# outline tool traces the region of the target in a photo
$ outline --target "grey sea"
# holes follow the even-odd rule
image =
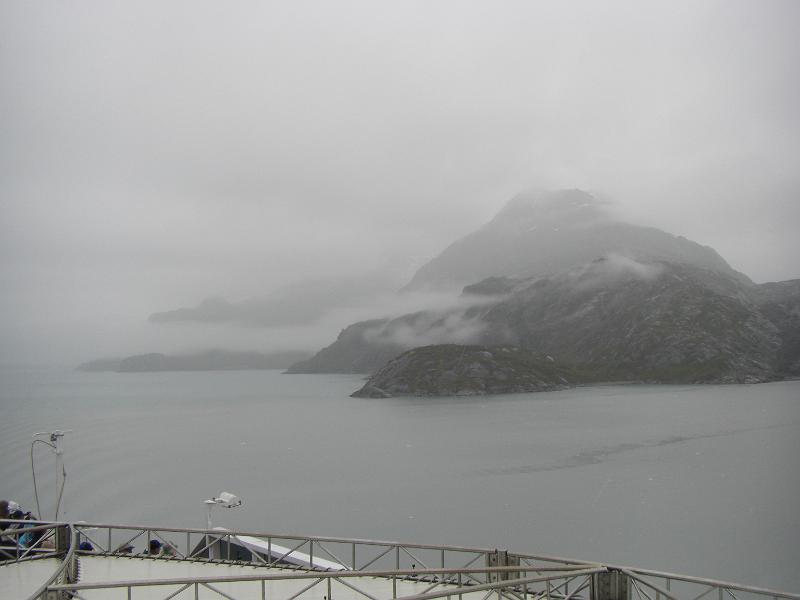
[[[67,368],[0,368],[0,494],[36,512],[30,461],[32,433],[59,428],[72,430],[64,440],[67,478],[63,501],[67,520],[196,527],[205,526],[204,499],[228,490],[244,498],[242,508],[214,512],[214,525],[253,531],[324,535],[492,547],[616,563],[729,580],[800,592],[800,381],[740,386],[599,386],[559,392],[488,397],[362,399],[348,397],[363,381],[353,375],[284,375],[276,371],[154,373],[129,374],[75,372]],[[54,458],[44,446],[36,445],[35,458],[42,516],[51,518],[55,502]]]

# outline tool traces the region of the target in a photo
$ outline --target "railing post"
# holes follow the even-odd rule
[[[616,571],[609,571],[601,573],[593,574],[591,588],[591,600],[628,600],[630,591],[629,586],[629,578],[623,573]]]
[[[64,553],[68,550],[70,541],[70,529],[66,526],[60,526],[56,528],[56,532],[55,549],[57,553]]]
[[[59,554],[67,554],[72,543],[77,543],[78,536],[76,535],[72,538],[72,529],[67,525],[55,527],[55,551]],[[77,579],[77,570],[76,555],[72,555],[69,562],[59,578],[55,583],[74,583]],[[58,591],[45,591],[38,597],[42,600],[62,600],[71,597],[68,592]]]
[[[486,566],[490,568],[499,566],[500,562],[500,550],[494,550],[493,552],[487,553],[486,558]],[[486,576],[486,583],[497,581],[498,579],[498,574],[487,571]]]
[[[508,550],[497,550],[487,554],[487,567],[496,567],[519,566],[520,562],[519,556],[509,555]],[[502,581],[520,578],[519,572],[515,572],[503,571],[505,572],[491,573],[487,578],[487,582]]]

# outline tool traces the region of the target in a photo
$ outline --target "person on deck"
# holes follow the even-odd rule
[[[9,555],[3,547],[8,545],[10,539],[5,536],[0,536],[0,559],[4,560],[10,558],[14,558],[13,556]],[[0,501],[0,519],[8,519],[10,514],[9,507],[9,501],[4,499]],[[8,528],[8,524],[4,523],[0,523],[0,530],[4,530]]]
[[[152,539],[154,540],[150,540],[148,549],[144,553],[152,556],[156,556],[160,555],[162,546],[161,542],[156,539]]]

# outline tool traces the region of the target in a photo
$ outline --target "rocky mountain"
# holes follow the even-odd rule
[[[514,346],[530,352],[552,356],[560,365],[571,365],[592,381],[625,380],[680,383],[761,382],[791,374],[798,362],[797,325],[800,308],[796,285],[756,286],[725,270],[661,261],[643,262],[613,255],[549,276],[514,281],[507,279],[485,282],[480,286],[482,302],[453,311],[415,313],[394,319],[358,323],[344,330],[337,341],[304,364],[304,371],[375,372],[387,359],[411,348],[427,344],[432,332],[438,332],[437,343],[455,342],[494,346]],[[493,301],[486,302],[486,291],[498,290]],[[458,340],[446,339],[450,334],[460,336]]]
[[[405,352],[390,361],[368,380],[366,384],[351,395],[357,397],[424,396],[502,394],[509,393],[548,391],[567,388],[578,381],[578,377],[573,370],[557,364],[553,358],[548,356],[538,356],[514,347],[491,347],[448,344],[420,347]]]
[[[507,346],[553,357],[562,365],[571,365],[590,381],[625,380],[660,382],[756,382],[800,375],[800,280],[757,285],[731,267],[713,249],[656,229],[633,225],[616,220],[603,203],[579,189],[517,195],[487,226],[459,240],[419,270],[405,289],[415,290],[463,285],[461,301],[449,309],[428,310],[393,318],[356,323],[343,330],[335,342],[310,359],[292,366],[288,372],[375,372],[389,360],[412,348],[441,344]]]
[[[303,352],[283,352],[266,354],[257,352],[239,351],[209,350],[203,352],[186,355],[167,355],[159,353],[149,353],[114,359],[99,359],[81,364],[77,369],[84,371],[145,372],[154,371],[192,371],[270,369],[283,369],[295,362],[306,358],[307,354]]]
[[[781,341],[781,345],[778,355],[778,370],[787,376],[794,377],[800,377],[800,278],[781,282],[767,283],[755,286],[753,290],[754,300],[759,309],[777,328]]]
[[[453,243],[440,254],[419,269],[405,289],[410,290],[449,287],[462,287],[492,277],[509,277],[524,278],[545,276],[565,271],[609,254],[620,254],[642,261],[662,261],[689,264],[730,275],[749,282],[746,276],[732,269],[722,257],[711,248],[654,228],[629,224],[614,218],[607,206],[589,194],[580,190],[562,190],[551,192],[528,192],[516,196],[485,226]]]
[[[584,366],[593,379],[704,383],[709,382],[755,382],[776,378],[780,370],[777,360],[781,345],[778,329],[757,307],[750,294],[750,287],[736,278],[717,271],[665,262],[639,263],[616,257],[601,259],[563,274],[534,281],[491,308],[481,318],[487,324],[481,341],[513,343],[534,352],[546,351],[564,362]]]
[[[389,323],[389,319],[376,319],[356,323],[349,326],[340,333],[335,342],[311,357],[291,365],[286,372],[291,374],[312,373],[370,373],[411,346],[396,343],[392,341],[372,338],[372,332],[384,330],[385,326]]]

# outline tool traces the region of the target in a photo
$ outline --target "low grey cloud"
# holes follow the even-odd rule
[[[395,309],[390,316],[397,318],[365,328],[362,335],[367,343],[387,344],[407,348],[447,343],[470,344],[478,342],[487,325],[481,318],[480,307],[493,305],[503,298],[498,296],[462,295],[458,297],[450,297],[446,294],[423,293],[415,292],[404,296],[420,307],[417,311],[401,310],[412,305],[406,300],[395,304]]]
[[[0,334],[0,360],[69,360],[203,343],[209,332],[147,323],[147,316],[219,296],[236,305],[304,282],[363,276],[383,270],[400,288],[420,264],[487,220],[523,188],[583,188],[603,195],[626,218],[710,245],[756,282],[800,277],[797,225],[800,221],[800,87],[797,82],[800,6],[791,0],[693,0],[640,3],[631,1],[550,3],[510,2],[284,2],[89,1],[78,3],[8,1],[0,6]],[[294,340],[313,345],[347,324],[347,306],[296,327]],[[270,335],[208,324],[234,345],[262,346],[290,332],[281,324]]]
[[[663,271],[663,267],[657,263],[645,263],[619,253],[610,253],[587,265],[575,269],[569,273],[570,277],[576,280],[578,289],[587,290],[607,284],[607,282],[629,277],[650,281],[658,277]]]

